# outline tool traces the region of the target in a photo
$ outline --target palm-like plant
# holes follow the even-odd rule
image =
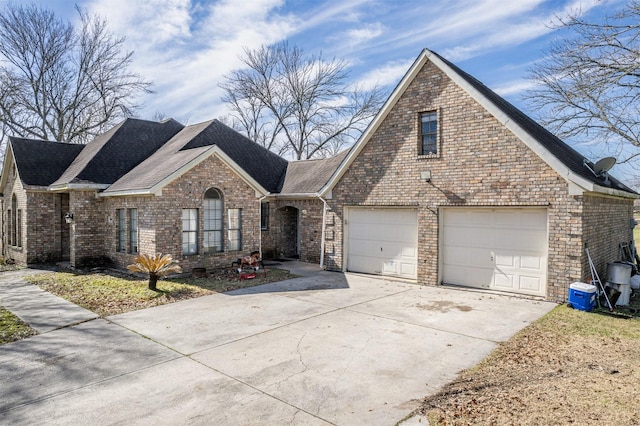
[[[178,273],[182,271],[181,267],[177,263],[170,254],[163,255],[159,253],[155,255],[141,254],[135,257],[134,262],[136,263],[126,266],[132,272],[141,272],[149,274],[149,280],[148,287],[150,290],[157,291],[156,287],[159,277],[167,275],[174,272]]]

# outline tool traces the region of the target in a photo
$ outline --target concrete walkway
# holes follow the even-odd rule
[[[69,326],[59,329],[61,314],[52,314],[55,324],[38,336],[0,346],[0,424],[128,424],[216,424],[271,425],[288,424],[393,425],[417,407],[419,400],[451,381],[460,370],[472,367],[503,341],[553,308],[555,304],[500,295],[438,287],[426,287],[373,277],[320,271],[315,266],[297,263],[281,266],[306,268],[308,275],[299,278],[93,320],[70,306]],[[31,299],[45,298],[15,277],[0,276],[0,304],[36,308]],[[46,319],[48,307],[33,317]],[[52,312],[65,311],[59,304],[54,304]]]

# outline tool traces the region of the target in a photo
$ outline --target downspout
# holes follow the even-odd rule
[[[324,266],[325,243],[326,216],[327,210],[327,204],[326,200],[323,199],[321,195],[317,194],[317,196],[323,203],[323,212],[322,225],[321,244],[320,263],[319,267],[323,268]]]

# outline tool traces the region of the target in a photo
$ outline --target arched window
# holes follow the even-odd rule
[[[223,251],[223,201],[221,192],[214,188],[210,188],[205,192],[204,201],[204,239],[203,244],[205,253],[214,253]]]

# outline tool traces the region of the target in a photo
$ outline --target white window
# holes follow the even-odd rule
[[[436,110],[430,112],[422,113],[420,116],[421,120],[420,127],[420,155],[436,155],[438,152],[438,119]]]
[[[198,253],[197,246],[197,235],[198,213],[198,209],[182,209],[182,251],[183,255],[193,255]]]
[[[125,209],[117,209],[116,212],[117,242],[117,246],[116,250],[119,252],[126,252],[126,213]]]
[[[204,203],[204,226],[203,245],[205,253],[214,253],[223,251],[222,233],[223,231],[223,201],[221,193],[217,189],[211,188],[205,192]]]
[[[228,218],[229,222],[228,227],[229,251],[237,251],[242,249],[242,240],[241,236],[242,232],[242,225],[241,221],[242,217],[241,213],[241,209],[228,209]]]
[[[133,209],[129,209],[129,252],[133,254],[138,254],[138,212],[136,208],[131,208]]]

